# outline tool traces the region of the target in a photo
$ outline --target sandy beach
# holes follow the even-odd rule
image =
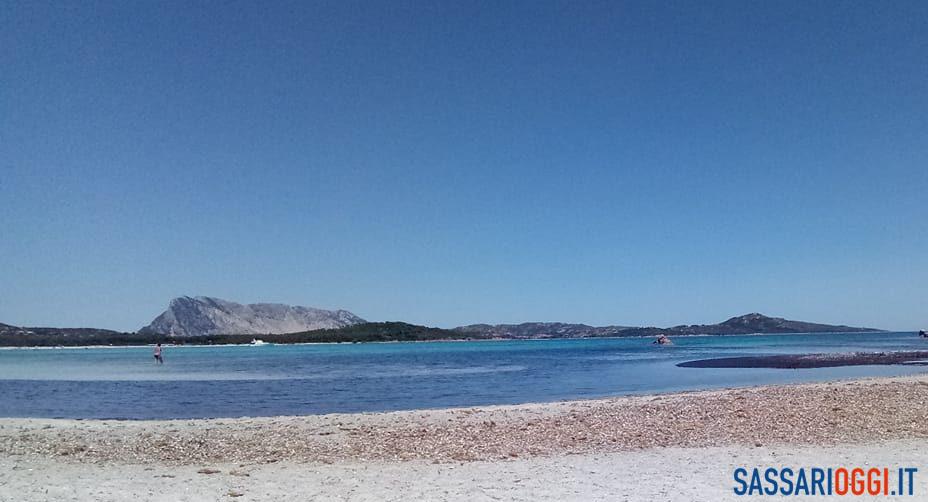
[[[94,421],[29,419],[0,419],[0,500],[621,500],[716,500],[732,498],[732,469],[736,466],[923,466],[928,458],[924,446],[928,433],[928,376],[920,376],[750,388],[514,406],[321,416],[156,421]],[[916,493],[928,493],[924,478],[917,478]]]

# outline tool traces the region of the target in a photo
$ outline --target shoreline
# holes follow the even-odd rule
[[[137,421],[57,419],[0,419],[0,500],[98,500],[103,502],[233,500],[268,502],[318,500],[430,500],[451,502],[556,500],[584,502],[597,500],[690,502],[694,500],[740,500],[733,493],[732,472],[740,467],[790,466],[794,467],[921,466],[928,464],[926,413],[928,409],[928,374],[644,395],[562,402],[389,412],[253,418]],[[928,477],[918,474],[914,494],[928,493]],[[815,497],[819,500],[842,500],[838,497]]]
[[[903,382],[908,381],[917,382],[923,379],[928,386],[928,368],[922,373],[882,376],[853,376],[828,379],[787,383],[752,384],[679,390],[654,391],[650,390],[603,396],[583,397],[544,401],[530,401],[513,403],[481,404],[466,406],[432,407],[418,408],[295,414],[160,418],[142,418],[106,417],[102,418],[19,416],[0,416],[0,430],[6,421],[19,421],[59,423],[74,422],[78,423],[145,424],[167,425],[172,423],[209,422],[257,421],[270,420],[294,420],[333,417],[345,418],[382,415],[447,413],[456,412],[462,413],[505,411],[528,408],[548,408],[555,409],[561,406],[604,403],[620,400],[648,399],[669,397],[682,398],[697,394],[714,394],[748,390],[788,387],[893,381]],[[164,379],[134,380],[109,380],[113,382],[160,382],[191,381],[210,382],[214,380],[178,380]],[[898,364],[898,366],[922,366],[916,365]]]
[[[771,445],[835,445],[840,443],[928,438],[924,421],[928,404],[928,374],[630,396],[549,403],[348,414],[151,421],[0,418],[0,457],[49,458],[70,462],[190,465],[205,462],[250,462],[260,464],[287,461],[302,463],[361,461],[431,461],[442,463],[557,456],[567,454],[599,454],[672,447],[688,448]]]
[[[515,341],[524,342],[563,340],[591,340],[654,339],[654,335],[631,335],[627,336],[571,337],[504,338],[491,338],[415,340],[357,341],[325,342],[296,342],[292,343],[278,342],[268,342],[266,346],[276,346],[339,345],[376,344],[404,344],[482,342],[510,342]],[[765,333],[761,332],[751,333],[721,333],[713,334],[705,333],[681,335],[674,335],[670,338],[728,337],[783,336],[821,335],[869,335],[881,333],[890,334],[917,334],[919,331],[906,331],[872,330],[873,331],[829,332],[811,332]],[[45,350],[68,349],[95,349],[148,348],[153,347],[155,343],[143,345],[74,345],[44,346],[36,345],[24,346],[4,345],[0,346],[0,350]],[[246,343],[196,344],[161,344],[171,348],[199,347],[251,347],[255,345]]]

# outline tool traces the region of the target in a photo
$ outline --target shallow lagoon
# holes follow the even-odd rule
[[[673,346],[657,346],[643,338],[560,340],[192,347],[166,347],[164,365],[155,365],[151,347],[0,350],[0,417],[126,418],[135,419],[262,416],[344,412],[360,412],[551,401],[622,395],[870,376],[915,374],[928,371],[928,367],[898,366],[866,366],[796,370],[679,368],[675,364],[687,360],[746,355],[828,352],[926,350],[928,342],[912,333],[870,333],[678,337]]]

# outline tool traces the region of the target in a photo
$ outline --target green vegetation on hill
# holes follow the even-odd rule
[[[581,324],[547,323],[525,323],[517,325],[469,325],[450,330],[396,322],[367,322],[336,329],[324,329],[293,333],[256,335],[246,334],[175,336],[145,332],[127,333],[91,328],[23,328],[0,324],[0,346],[28,347],[33,346],[143,345],[156,343],[202,345],[246,344],[256,337],[268,343],[332,343],[487,339],[566,338],[656,336],[663,334],[672,337],[704,334],[729,335],[760,333],[822,333],[869,332],[877,330],[839,325],[828,325],[774,318],[755,313],[732,318],[714,325],[684,325],[667,328],[610,326],[594,327]]]
[[[42,328],[41,332],[31,328],[10,329],[0,333],[0,346],[15,347],[40,347],[106,345],[120,346],[156,344],[220,345],[229,344],[246,344],[256,337],[267,343],[335,343],[480,339],[485,337],[478,334],[466,334],[455,331],[416,325],[400,322],[359,323],[345,328],[318,330],[285,334],[247,335],[216,335],[179,337],[157,334],[123,333],[104,330],[75,330]]]
[[[456,331],[410,324],[402,322],[369,322],[336,329],[317,330],[287,334],[258,336],[261,340],[271,343],[355,342],[412,341],[447,340],[473,339],[486,338],[479,335],[465,335]],[[249,341],[254,337],[248,336]]]

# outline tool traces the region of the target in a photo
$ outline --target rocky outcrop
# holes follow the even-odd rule
[[[332,329],[344,327],[366,322],[347,310],[327,310],[307,307],[268,303],[248,304],[241,304],[216,298],[203,296],[193,297],[184,296],[171,300],[168,309],[138,332],[148,334],[164,334],[176,336],[194,336],[224,334],[275,334],[300,332],[321,329]]]

